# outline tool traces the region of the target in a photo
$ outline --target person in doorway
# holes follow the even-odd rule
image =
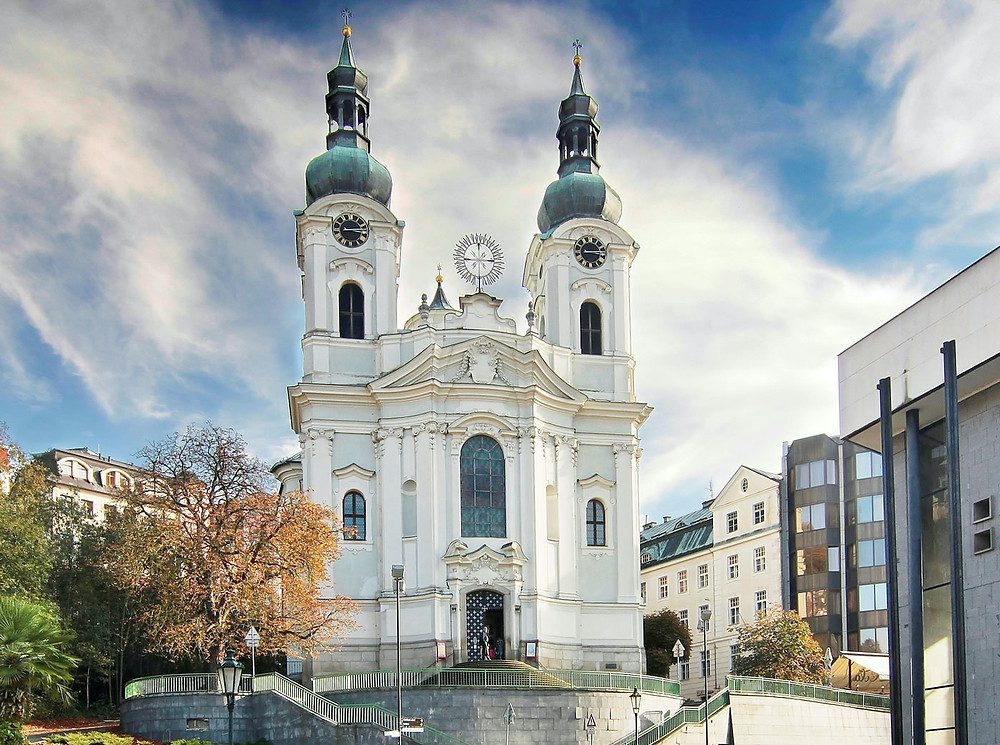
[[[504,660],[504,641],[502,637],[498,637],[493,646],[493,659],[500,660]]]
[[[481,658],[483,660],[487,660],[491,658],[490,640],[489,633],[489,626],[483,625],[479,642]]]

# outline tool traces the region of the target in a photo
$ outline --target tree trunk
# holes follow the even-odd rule
[[[91,671],[91,667],[92,666],[88,665],[86,675],[85,707],[88,711],[90,708],[90,693]]]

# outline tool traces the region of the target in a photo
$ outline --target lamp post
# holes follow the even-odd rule
[[[638,745],[639,735],[639,713],[640,709],[641,695],[635,686],[629,697],[631,701],[635,724],[635,745]]]
[[[394,584],[396,617],[396,671],[397,705],[398,729],[400,737],[400,742],[402,742],[402,729],[403,725],[402,714],[401,681],[401,657],[400,634],[400,594],[403,585],[404,571],[404,565],[393,565],[391,572]]]
[[[703,634],[703,641],[702,664],[704,680],[705,731],[705,745],[709,745],[709,691],[708,684],[709,666],[710,662],[708,654],[707,641],[707,631],[712,613],[711,608],[707,606],[701,609],[699,627]]]
[[[219,666],[217,672],[221,690],[225,694],[228,713],[228,745],[233,745],[233,715],[235,703],[241,680],[243,667],[241,663],[235,659],[235,652],[231,647],[227,649],[225,660]]]

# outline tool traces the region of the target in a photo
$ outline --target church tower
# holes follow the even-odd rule
[[[306,170],[306,209],[295,214],[299,266],[302,272],[306,320],[303,350],[305,359],[304,380],[312,382],[354,383],[375,378],[375,339],[382,334],[397,331],[397,293],[403,223],[389,211],[392,183],[388,170],[370,153],[368,77],[356,64],[351,42],[351,26],[345,21],[339,62],[327,75],[329,90],[325,100],[328,117],[327,150],[310,162]]]
[[[599,173],[598,151],[600,128],[596,118],[599,107],[584,85],[578,41],[570,94],[560,103],[557,136],[559,151],[558,178],[547,187],[537,218],[538,230],[525,262],[523,283],[533,297],[533,307],[540,336],[554,344],[571,349],[580,357],[576,362],[581,381],[573,381],[589,395],[612,400],[634,400],[630,315],[630,270],[639,246],[618,224],[622,211],[621,199]]]

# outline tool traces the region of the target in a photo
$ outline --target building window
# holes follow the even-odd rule
[[[606,546],[606,530],[605,507],[599,500],[591,499],[587,505],[586,519],[587,535],[587,546]]]
[[[640,558],[641,564],[646,564],[651,563],[654,559],[653,554],[646,552],[642,553]]]
[[[690,680],[690,660],[682,660],[679,665],[680,669],[680,680]]]
[[[885,539],[876,539],[859,541],[856,545],[856,566],[860,568],[865,567],[883,566],[886,564]]]
[[[705,678],[711,675],[711,650],[702,650],[700,653],[701,678]]]
[[[812,530],[822,529],[826,527],[826,505],[822,504],[809,505],[796,508],[796,532],[806,532]]]
[[[366,540],[366,505],[364,497],[358,491],[348,491],[343,498],[343,523],[345,540]]]
[[[462,447],[460,457],[461,522],[462,536],[489,537],[506,537],[505,486],[505,467],[503,450],[496,440],[484,435],[477,435],[468,439]]]
[[[753,524],[756,525],[761,524],[765,522],[765,502],[759,502],[754,504],[753,509]]]
[[[666,575],[659,577],[659,598],[664,599],[668,597],[668,591],[669,579]]]
[[[364,339],[364,295],[360,286],[354,283],[344,283],[339,292],[339,325],[341,338],[358,339]]]
[[[766,612],[767,606],[767,594],[766,590],[760,590],[755,593],[755,613],[759,615]]]
[[[601,311],[596,303],[588,301],[581,304],[580,314],[581,353],[591,355],[602,355],[602,327]]]
[[[884,520],[884,503],[883,494],[858,497],[855,501],[855,509],[856,521],[859,523],[870,523]]]
[[[827,590],[822,589],[820,590],[814,590],[798,593],[798,610],[799,616],[805,618],[809,617],[826,616],[828,612],[827,609]]]
[[[878,453],[870,452],[863,452],[855,455],[855,478],[860,479],[878,477],[882,477],[882,461],[881,457]]]
[[[859,632],[859,651],[865,652],[882,653],[888,653],[888,627],[877,627],[875,628],[861,628]]]
[[[836,465],[834,460],[820,460],[807,463],[797,464],[794,469],[795,490],[830,484],[836,484]]]
[[[726,518],[727,528],[727,533],[732,533],[737,531],[738,527],[738,515],[736,511],[728,513]]]
[[[836,546],[828,547],[827,552],[827,566],[829,571],[833,571],[840,572],[840,548]]]
[[[859,611],[883,610],[887,609],[887,588],[886,583],[875,583],[873,584],[865,584],[859,585]]]
[[[828,550],[824,547],[813,547],[796,551],[796,562],[797,564],[796,575],[801,576],[826,572],[827,568]]]
[[[89,517],[94,517],[94,502],[90,500],[80,500],[85,514]]]
[[[734,554],[727,557],[727,562],[728,578],[731,580],[736,580],[739,576],[739,564],[738,555]]]
[[[707,611],[709,606],[706,604],[704,605],[700,605],[698,609],[698,617],[699,619],[698,630],[701,631],[703,626],[706,633],[710,630],[710,619],[704,619],[704,611]]]
[[[646,583],[642,582],[640,585],[640,593],[642,601],[645,602],[647,597],[646,594]]]
[[[729,625],[734,626],[738,624],[740,619],[740,602],[738,597],[733,597],[729,599]]]
[[[699,589],[703,589],[709,586],[709,564],[703,564],[698,566],[697,573],[697,585]]]
[[[678,593],[681,594],[688,592],[688,583],[687,570],[680,570],[677,575],[678,585]]]
[[[685,628],[689,628],[689,615],[687,609],[679,609],[678,612],[678,616],[680,621]]]
[[[765,547],[761,546],[754,549],[754,570],[757,574],[766,570],[766,564]]]

